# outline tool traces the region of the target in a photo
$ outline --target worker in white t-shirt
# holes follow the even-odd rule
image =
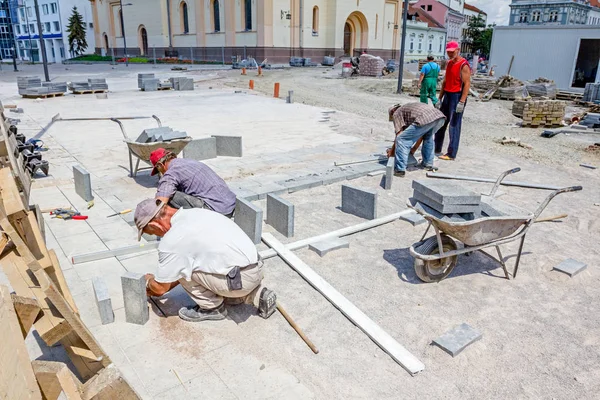
[[[237,304],[242,303],[255,304],[261,317],[268,318],[276,309],[276,296],[274,292],[262,286],[263,274],[263,263],[259,258],[255,245],[241,229],[230,219],[216,212],[204,209],[175,209],[156,199],[147,199],[137,205],[134,218],[138,231],[138,239],[145,233],[162,237],[158,248],[159,254],[159,264],[156,275],[146,274],[147,296],[161,296],[180,284],[195,302],[196,306],[192,308],[183,307],[179,311],[179,317],[186,321],[197,322],[207,320],[223,320],[227,314],[224,304],[224,299],[238,299]]]

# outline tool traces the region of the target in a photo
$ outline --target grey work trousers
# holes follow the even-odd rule
[[[184,208],[182,209],[202,208],[214,211],[206,202],[201,199],[187,194],[179,191],[177,191],[169,201],[169,206],[177,209]],[[234,213],[233,212],[224,216],[229,217],[227,218],[232,218]]]

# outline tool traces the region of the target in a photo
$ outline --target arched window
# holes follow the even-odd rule
[[[106,33],[103,33],[104,45],[106,51],[108,54],[109,48],[109,42],[108,37]]]
[[[411,34],[410,35],[410,39],[409,50],[412,52],[414,50],[414,46],[415,34],[413,33]]]
[[[189,24],[188,11],[188,7],[186,2],[181,2],[180,7],[180,11],[181,25],[182,33],[186,34],[189,33]]]
[[[243,23],[243,27],[245,31],[251,31],[252,29],[252,0],[242,0],[242,13],[243,17],[242,19]]]
[[[138,46],[140,50],[141,55],[147,55],[148,53],[148,39],[147,32],[144,26],[140,25],[138,29]]]
[[[220,9],[219,0],[212,0],[212,6],[211,8],[212,12],[211,16],[212,20],[212,24],[213,32],[220,32]]]
[[[313,35],[318,35],[319,27],[319,10],[318,6],[314,6],[313,9],[312,31]]]

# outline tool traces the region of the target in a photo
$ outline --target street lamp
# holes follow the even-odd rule
[[[409,2],[408,0],[404,0],[403,11],[403,17],[402,22],[403,20],[401,39],[401,45],[399,65],[398,84],[397,91],[398,95],[402,93],[403,74],[405,53],[405,49],[406,29]]]
[[[120,11],[121,29],[123,37],[124,45],[124,52],[126,64],[127,68],[129,64],[127,55],[127,51],[126,36],[124,26],[123,7],[126,6],[130,6],[134,4],[130,3],[123,4],[122,1],[123,0],[119,0],[120,6]]]

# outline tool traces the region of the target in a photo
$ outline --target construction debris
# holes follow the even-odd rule
[[[530,145],[525,143],[522,143],[520,139],[516,138],[513,138],[505,136],[498,142],[504,145],[515,145],[528,149],[532,149],[534,148]]]

